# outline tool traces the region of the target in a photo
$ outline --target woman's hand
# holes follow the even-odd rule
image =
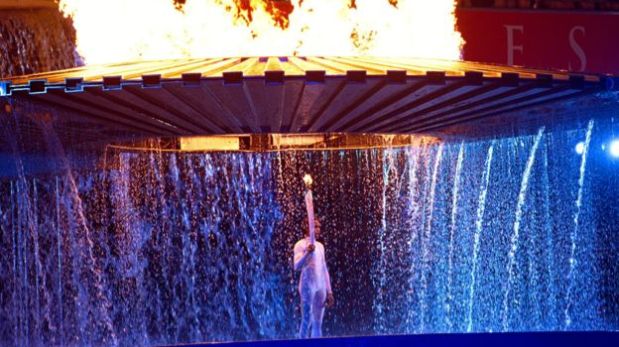
[[[327,297],[325,305],[328,308],[330,308],[334,306],[335,302],[334,296],[332,292],[328,292],[330,293],[327,293]]]

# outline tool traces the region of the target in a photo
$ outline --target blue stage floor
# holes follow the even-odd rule
[[[443,346],[447,347],[484,346],[545,347],[549,346],[572,347],[580,346],[593,347],[602,346],[615,347],[619,346],[619,332],[550,332],[546,333],[495,333],[473,334],[459,334],[391,336],[359,337],[333,338],[327,338],[308,340],[292,340],[222,343],[211,343],[184,345],[193,347],[202,346],[241,347],[309,347],[313,346],[342,347],[354,346],[369,347],[412,347],[421,346],[426,347]]]

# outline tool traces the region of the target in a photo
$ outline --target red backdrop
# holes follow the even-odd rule
[[[459,9],[457,13],[458,17],[458,27],[466,42],[463,53],[465,60],[532,67],[547,69],[562,69],[577,72],[590,72],[619,74],[619,13],[599,12],[529,11],[517,11],[478,9]]]

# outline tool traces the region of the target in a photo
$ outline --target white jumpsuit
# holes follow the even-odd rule
[[[301,272],[299,284],[299,292],[301,300],[301,310],[302,320],[299,332],[299,338],[308,338],[311,325],[311,337],[322,337],[322,323],[327,293],[331,293],[331,286],[329,273],[326,264],[324,246],[319,242],[315,242],[315,249],[313,253],[307,253],[306,250],[310,243],[309,238],[305,238],[297,242],[294,247],[294,269]]]

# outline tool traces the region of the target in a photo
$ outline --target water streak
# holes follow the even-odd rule
[[[446,311],[445,315],[449,333],[453,330],[453,323],[451,319],[451,306],[454,299],[452,291],[453,281],[453,267],[454,261],[453,261],[455,245],[454,244],[457,226],[458,204],[458,199],[464,156],[464,142],[461,142],[459,150],[457,160],[452,194],[451,223],[449,239],[448,269],[447,280],[447,290]]]
[[[503,300],[503,307],[502,326],[504,331],[508,331],[509,327],[509,298],[514,275],[515,258],[518,250],[518,246],[522,214],[526,200],[529,182],[535,161],[537,150],[540,144],[544,134],[545,128],[541,127],[538,131],[531,149],[529,155],[524,172],[522,177],[520,189],[517,202],[513,232],[511,237],[510,248],[508,255],[508,277]]]
[[[420,332],[426,332],[426,314],[428,311],[428,301],[430,301],[428,293],[428,279],[431,266],[431,251],[432,229],[433,216],[436,191],[439,173],[439,167],[441,162],[444,145],[440,144],[436,153],[432,173],[430,192],[428,207],[428,216],[423,227],[423,233],[421,245],[422,260],[421,283],[420,306]]]
[[[383,333],[386,328],[384,320],[385,316],[383,312],[384,308],[384,300],[383,289],[386,284],[386,276],[385,272],[387,264],[386,263],[386,259],[387,245],[385,241],[385,235],[388,231],[387,228],[387,190],[389,186],[391,173],[394,168],[394,163],[393,150],[389,149],[385,151],[383,161],[382,181],[383,179],[381,209],[382,207],[381,226],[378,235],[379,259],[378,265],[377,294],[376,300],[377,304],[375,308],[377,313],[377,330]]]
[[[423,205],[418,197],[420,193],[420,178],[417,171],[421,161],[422,151],[418,149],[408,151],[407,155],[408,165],[408,171],[409,175],[408,180],[409,185],[408,189],[409,193],[409,199],[407,228],[411,231],[407,240],[408,244],[409,273],[407,284],[407,307],[414,307],[415,299],[415,275],[418,264],[415,260],[415,246],[418,240],[419,235],[414,229],[417,224],[418,218]],[[416,312],[412,309],[407,311],[406,320],[406,325],[407,329],[412,329],[414,320],[416,316]]]
[[[483,220],[485,212],[487,196],[494,150],[494,143],[491,144],[488,150],[485,162],[485,169],[482,175],[482,185],[479,196],[477,208],[477,215],[475,225],[476,229],[475,230],[473,246],[473,254],[472,265],[470,275],[470,280],[468,300],[468,307],[467,332],[472,332],[473,326],[473,311],[475,291],[476,278],[478,263],[480,244],[480,239],[483,228]]]
[[[577,264],[576,249],[578,241],[578,236],[580,224],[580,216],[582,205],[584,190],[585,176],[588,156],[594,124],[594,120],[590,120],[588,124],[584,146],[584,147],[581,157],[581,161],[579,173],[577,198],[575,202],[576,211],[575,211],[573,220],[574,222],[574,227],[570,235],[570,247],[569,268],[567,277],[568,283],[568,288],[566,296],[566,305],[564,313],[565,321],[565,329],[567,330],[572,323],[570,311],[572,304],[572,295],[574,284],[574,274]]]

